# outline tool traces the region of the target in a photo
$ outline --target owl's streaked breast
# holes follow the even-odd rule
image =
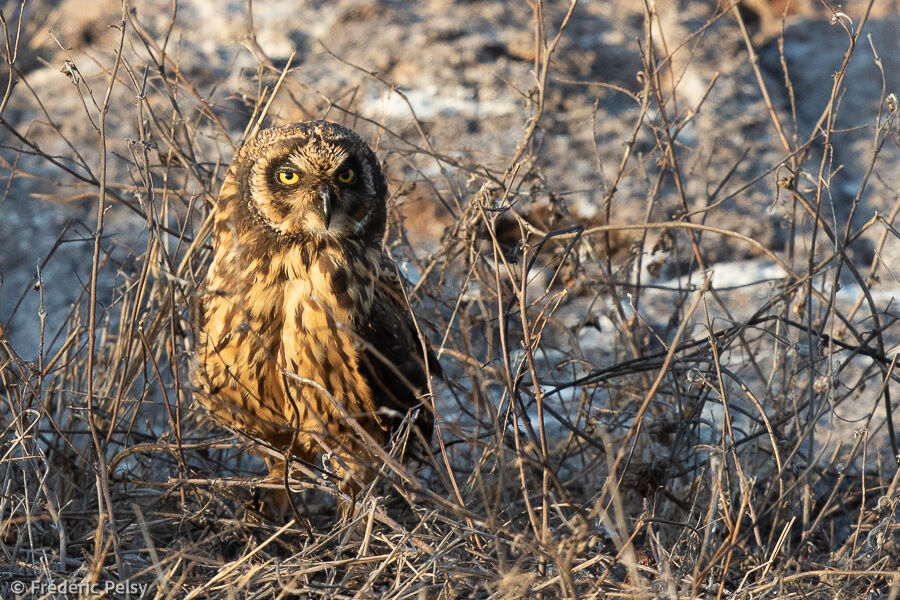
[[[281,441],[290,439],[289,430],[299,425],[298,445],[312,454],[315,443],[311,433],[336,435],[343,420],[336,401],[350,414],[360,419],[371,419],[376,410],[369,384],[359,370],[361,343],[356,331],[357,315],[368,315],[374,296],[374,283],[380,264],[362,247],[350,245],[348,249],[326,247],[312,257],[302,246],[287,247],[270,256],[253,258],[218,254],[210,270],[210,278],[215,281],[221,269],[244,283],[231,291],[211,290],[207,310],[206,345],[199,350],[211,384],[203,402],[215,412],[225,408],[225,424]],[[303,380],[313,381],[326,389],[331,399],[317,387]]]

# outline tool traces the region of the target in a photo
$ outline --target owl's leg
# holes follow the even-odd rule
[[[260,455],[264,460],[268,469],[268,475],[266,479],[267,487],[257,487],[254,498],[260,512],[274,522],[283,522],[291,512],[289,495],[283,486],[285,467],[284,460],[275,458],[264,452],[250,451],[256,454]]]
[[[351,498],[348,502],[343,497],[339,502],[339,508],[343,517],[350,517],[354,516],[357,494],[376,479],[376,471],[373,467],[373,457],[358,444],[347,444],[337,455],[332,457],[330,462],[333,470],[338,479],[338,489]]]
[[[284,522],[293,517],[298,518],[298,523],[309,528],[306,518],[296,512],[295,504],[291,501],[297,497],[291,495],[290,491],[285,488],[285,473],[286,467],[285,460],[264,452],[259,452],[268,467],[267,488],[258,488],[257,499],[261,512],[274,522]]]

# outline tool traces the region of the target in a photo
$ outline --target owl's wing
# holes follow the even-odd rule
[[[443,372],[437,358],[427,342],[423,348],[404,297],[399,276],[393,261],[385,257],[381,270],[382,275],[376,283],[375,297],[366,322],[361,323],[361,336],[365,343],[361,364],[361,368],[372,390],[376,404],[389,408],[397,412],[401,418],[412,408],[421,403],[418,397],[427,391],[426,359],[430,373],[443,378]],[[433,426],[433,416],[427,406],[422,406],[415,424],[421,431],[426,441],[430,442]],[[400,418],[387,420],[399,425]]]

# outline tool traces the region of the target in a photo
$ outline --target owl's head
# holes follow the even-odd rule
[[[368,244],[380,244],[385,229],[387,184],[377,159],[367,144],[352,130],[331,122],[316,121],[300,123],[264,130],[246,144],[234,162],[222,190],[232,183],[238,187],[238,197],[245,201],[253,222],[284,243],[339,241],[349,238],[359,239]]]

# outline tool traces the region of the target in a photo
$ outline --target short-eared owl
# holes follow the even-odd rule
[[[213,237],[214,256],[195,313],[197,357],[193,377],[199,399],[217,421],[285,450],[290,446],[294,456],[312,462],[320,452],[330,452],[343,489],[352,491],[373,478],[371,448],[348,419],[352,419],[380,445],[387,442],[393,428],[419,401],[427,386],[426,359],[433,375],[441,370],[429,348],[422,346],[405,302],[395,264],[381,249],[386,223],[386,181],[374,153],[355,132],[334,123],[317,121],[263,130],[242,148],[227,172],[217,203]],[[427,408],[421,407],[417,425],[429,441],[433,422]]]

